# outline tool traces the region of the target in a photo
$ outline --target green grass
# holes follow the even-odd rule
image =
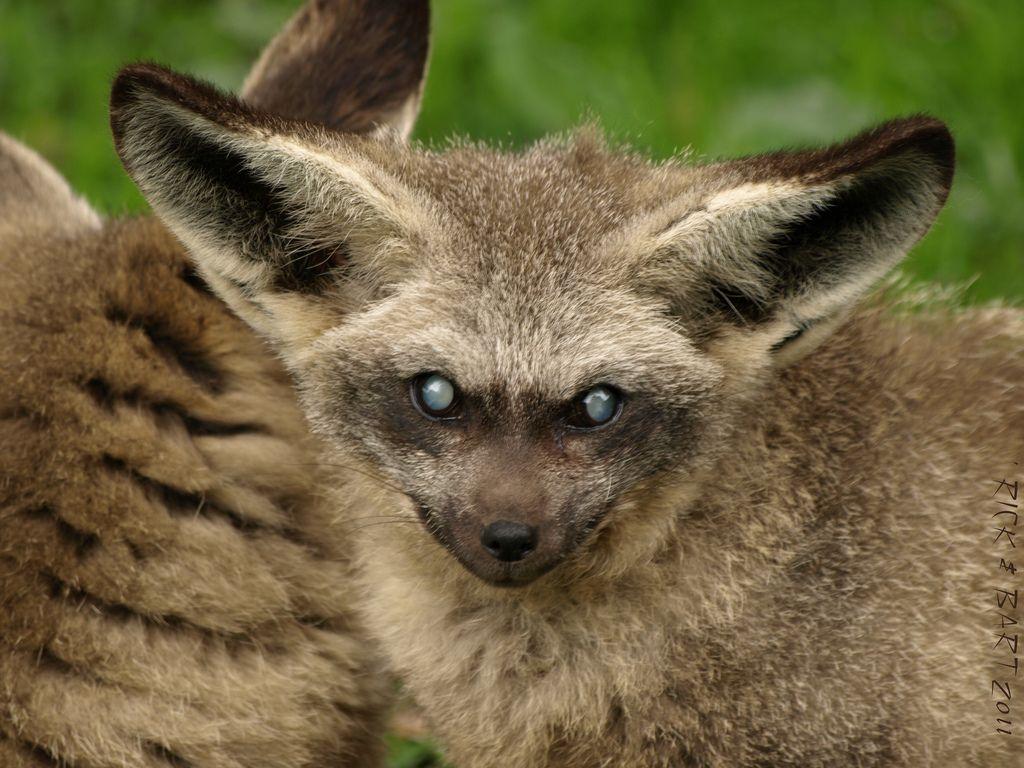
[[[432,69],[417,137],[438,142],[453,132],[518,145],[577,124],[583,116],[595,115],[612,133],[663,157],[691,145],[698,157],[715,157],[831,141],[891,116],[927,111],[948,121],[959,143],[959,168],[948,208],[906,265],[913,276],[950,283],[974,279],[966,299],[1024,298],[1024,69],[1021,65],[1024,13],[1018,0],[849,0],[832,3],[699,0],[436,0]],[[93,202],[110,213],[142,209],[143,204],[113,155],[107,128],[106,104],[109,79],[123,62],[153,58],[235,89],[258,52],[300,0],[95,0],[89,3],[0,0],[0,128],[38,148]],[[426,765],[421,749],[395,742],[393,766]]]

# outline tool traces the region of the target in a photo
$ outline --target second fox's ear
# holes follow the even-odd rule
[[[124,165],[157,214],[184,243],[214,288],[247,320],[272,336],[282,334],[278,309],[301,295],[308,307],[320,294],[362,287],[364,295],[386,283],[389,268],[401,273],[401,265],[420,235],[427,208],[409,188],[351,148],[353,141],[341,141],[307,125],[290,123],[255,111],[202,83],[155,66],[138,64],[121,72],[114,83],[111,100],[111,121],[115,144]]]
[[[429,0],[308,0],[265,50],[245,81],[241,95],[244,101],[261,110],[292,119],[317,123],[348,133],[366,133],[380,127],[390,128],[405,138],[411,133],[418,110],[427,67],[429,36]]]
[[[82,199],[75,194],[61,175],[37,153],[6,135],[0,132],[0,242],[28,237],[75,235],[83,231],[95,230],[102,224],[99,215]]]
[[[786,363],[809,351],[873,284],[901,260],[913,244],[927,231],[947,198],[953,174],[955,145],[945,124],[925,116],[892,121],[845,142],[820,150],[773,153],[705,167],[695,171],[697,192],[667,206],[642,224],[640,280],[644,289],[665,297],[697,341],[724,354]]]

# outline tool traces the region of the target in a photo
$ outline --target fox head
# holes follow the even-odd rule
[[[415,24],[391,2],[342,20],[360,35],[341,110],[330,92],[302,100],[259,83],[243,102],[192,79],[147,64],[127,68],[115,80],[111,123],[121,160],[161,218],[188,248],[211,286],[244,318],[271,341],[293,374],[314,430],[398,495],[401,513],[423,524],[387,534],[422,543],[432,537],[479,579],[498,585],[525,585],[567,561],[582,562],[602,530],[620,523],[665,477],[694,478],[723,450],[740,406],[782,370],[821,345],[850,308],[927,230],[948,195],[954,164],[954,144],[944,124],[925,116],[896,120],[824,149],[773,153],[706,165],[660,162],[605,145],[591,128],[514,153],[461,144],[438,152],[406,143],[425,70],[426,14]]]

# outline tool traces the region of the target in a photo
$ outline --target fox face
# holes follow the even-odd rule
[[[557,319],[582,322],[585,330],[575,334],[573,349],[555,328],[540,326],[530,335],[549,352],[532,354],[509,336],[515,327],[490,328],[485,312],[513,301],[500,286],[481,287],[471,299],[474,283],[433,291],[421,285],[402,290],[372,309],[375,322],[358,322],[334,328],[316,343],[317,350],[300,376],[304,402],[319,430],[346,453],[357,452],[406,494],[425,528],[473,573],[495,584],[521,584],[538,577],[571,553],[603,519],[619,495],[642,478],[696,451],[700,409],[714,402],[717,368],[685,348],[659,358],[646,342],[666,337],[672,331],[654,309],[638,308],[628,316],[609,316],[599,299],[575,311],[569,304]],[[632,321],[631,332],[612,340],[617,321]],[[545,323],[540,316],[523,321]]]
[[[416,174],[423,181],[466,163],[451,187],[427,191],[442,223],[420,235],[401,281],[386,288],[378,281],[366,290],[384,294],[329,328],[311,344],[297,373],[306,407],[318,428],[346,453],[358,453],[405,493],[425,528],[474,574],[494,584],[525,584],[568,557],[600,525],[619,496],[645,477],[697,454],[700,442],[719,407],[721,367],[679,333],[663,299],[633,295],[621,288],[623,244],[611,242],[622,223],[624,201],[610,201],[608,187],[572,168],[586,149],[578,147],[538,150],[489,175],[485,187],[520,196],[535,188],[529,215],[514,208],[480,210],[481,198],[473,193],[467,205],[457,202],[473,162],[483,159],[478,149],[426,160]],[[577,197],[576,216],[558,212],[556,198],[568,189]]]
[[[700,166],[652,161],[603,144],[591,129],[514,154],[470,145],[432,152],[403,142],[408,110],[387,109],[372,132],[345,133],[273,117],[188,78],[148,65],[122,72],[112,96],[112,122],[119,155],[157,212],[189,249],[209,283],[239,314],[269,338],[292,371],[311,424],[346,456],[358,457],[421,525],[417,537],[432,537],[475,576],[497,586],[524,586],[568,561],[584,568],[601,531],[668,521],[680,510],[653,512],[648,499],[664,487],[688,488],[726,450],[744,404],[780,371],[822,343],[852,305],[922,237],[945,200],[953,171],[953,143],[944,125],[927,117],[895,121],[827,149],[778,153]]]

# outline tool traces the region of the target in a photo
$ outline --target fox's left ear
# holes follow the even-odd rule
[[[312,334],[338,320],[325,314],[327,307],[344,308],[382,294],[404,274],[430,218],[428,203],[358,149],[375,141],[330,133],[310,124],[289,122],[261,112],[201,82],[152,65],[136,65],[121,71],[114,84],[111,99],[111,123],[117,151],[124,165],[157,214],[189,249],[208,282],[242,317],[274,340],[288,344],[302,343],[295,334]],[[334,301],[320,300],[329,293]]]
[[[894,120],[840,144],[820,150],[773,153],[705,167],[696,171],[701,195],[671,203],[645,221],[632,246],[641,248],[640,283],[666,297],[695,338],[711,350],[787,363],[811,350],[859,298],[906,254],[928,229],[947,198],[953,175],[955,146],[946,125],[929,117]]]

